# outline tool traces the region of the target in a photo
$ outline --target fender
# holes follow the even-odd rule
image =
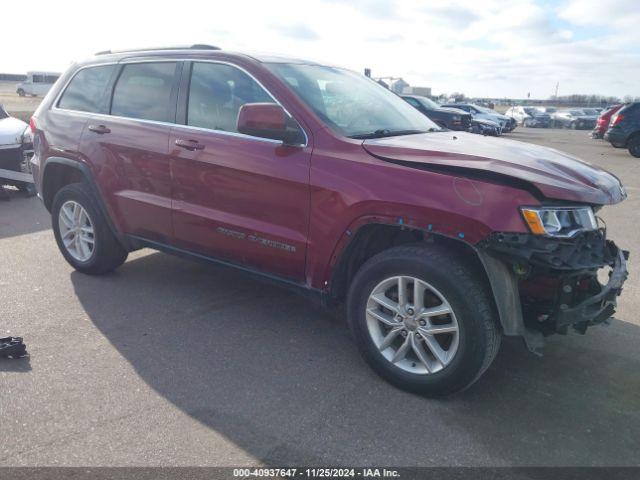
[[[356,219],[345,232],[336,246],[327,267],[325,285],[331,289],[333,285],[333,278],[340,266],[340,262],[354,240],[361,228],[371,225],[381,225],[417,231],[427,235],[441,238],[464,245],[477,259],[480,267],[484,272],[489,283],[503,333],[507,336],[522,336],[529,350],[536,354],[540,354],[544,344],[542,333],[528,329],[525,325],[521,307],[517,277],[510,267],[502,261],[492,256],[472,243],[465,240],[463,235],[453,236],[444,232],[435,231],[432,225],[422,228],[414,224],[408,219],[379,216],[370,216]],[[327,297],[331,296],[328,290]]]
[[[51,203],[47,204],[46,200],[47,196],[45,189],[46,184],[44,180],[46,178],[48,166],[56,164],[63,165],[78,170],[82,175],[86,183],[91,190],[101,212],[107,223],[108,227],[124,248],[130,251],[134,250],[133,245],[128,241],[126,236],[121,233],[116,227],[112,220],[103,198],[94,180],[89,166],[81,161],[71,159],[64,157],[50,156],[44,162],[42,177],[42,198],[45,203],[45,207],[50,211]]]

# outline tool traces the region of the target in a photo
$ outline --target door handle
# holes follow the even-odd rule
[[[104,125],[88,125],[88,130],[98,134],[104,134],[112,132],[109,128]]]
[[[189,151],[202,150],[206,147],[205,146],[194,140],[176,139],[175,141],[175,145],[182,148],[189,150]]]

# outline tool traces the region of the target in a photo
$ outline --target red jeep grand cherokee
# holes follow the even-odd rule
[[[377,373],[399,387],[429,395],[446,395],[469,386],[488,368],[497,353],[502,335],[522,336],[531,351],[541,349],[543,336],[603,323],[611,316],[626,277],[626,254],[607,239],[595,216],[602,206],[620,202],[627,196],[619,180],[609,173],[557,151],[518,142],[443,130],[394,94],[364,76],[347,70],[296,60],[231,53],[200,45],[192,48],[103,53],[68,70],[43,101],[32,119],[36,152],[32,162],[39,194],[51,213],[54,233],[63,256],[75,269],[88,274],[105,274],[122,264],[130,251],[147,247],[238,267],[317,296],[328,306],[343,306],[361,354]],[[598,283],[597,270],[611,267],[607,285]]]

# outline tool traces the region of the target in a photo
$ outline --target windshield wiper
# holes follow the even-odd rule
[[[351,135],[350,134],[349,138],[358,139],[370,139],[390,137],[397,136],[427,133],[427,131],[421,130],[399,130],[381,129],[375,130],[377,131],[367,133]]]

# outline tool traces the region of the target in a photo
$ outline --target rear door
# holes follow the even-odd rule
[[[81,152],[90,159],[94,176],[110,211],[112,217],[121,231],[128,234],[167,244],[171,242],[171,179],[168,141],[171,124],[175,119],[178,74],[182,63],[174,61],[129,62],[118,67],[117,76],[110,87],[111,95],[107,115],[102,114],[92,115],[87,122],[81,141]]]
[[[283,146],[282,142],[237,133],[236,124],[239,109],[244,103],[277,102],[251,75],[234,65],[212,62],[194,62],[185,65],[180,104],[183,111],[182,125],[173,126],[169,141],[173,179],[173,219],[175,242],[179,247],[299,281],[304,279],[309,209],[309,178],[311,146],[306,143],[299,146]],[[178,146],[175,142],[193,144],[197,149],[188,149]]]

